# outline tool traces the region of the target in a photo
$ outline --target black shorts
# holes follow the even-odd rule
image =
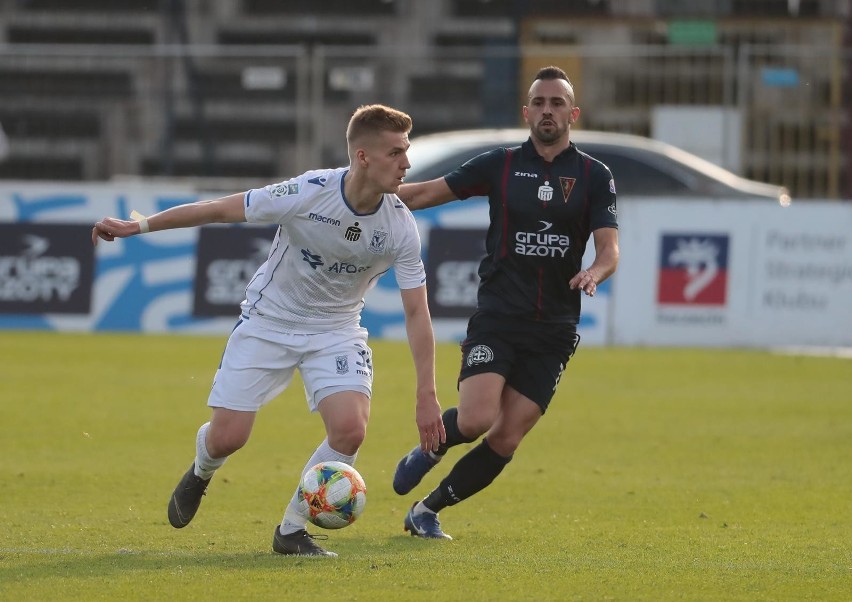
[[[459,381],[477,374],[496,373],[505,377],[508,384],[538,405],[543,415],[554,394],[562,373],[569,360],[576,350],[580,338],[573,324],[546,324],[517,320],[513,318],[478,312],[470,318],[465,340],[461,343],[462,359]]]

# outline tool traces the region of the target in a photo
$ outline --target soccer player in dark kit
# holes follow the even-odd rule
[[[401,495],[408,494],[454,445],[471,442],[486,434],[480,443],[457,461],[449,473],[425,499],[415,503],[404,519],[404,528],[416,537],[451,539],[441,528],[437,512],[474,495],[489,485],[512,458],[523,439],[545,413],[565,367],[579,343],[576,327],[580,319],[581,293],[594,296],[597,285],[614,273],[619,259],[615,184],[608,168],[569,141],[571,127],[579,117],[572,84],[562,69],[552,66],[539,70],[531,86],[523,115],[530,129],[530,138],[517,148],[498,148],[475,157],[444,177],[427,182],[402,185],[398,195],[413,210],[479,195],[488,195],[490,220],[486,242],[486,257],[481,261],[477,309],[470,319],[462,349],[458,406],[443,412],[447,441],[426,452],[419,445],[399,461],[393,480],[394,490]],[[581,264],[588,238],[593,238],[597,257],[585,270]]]

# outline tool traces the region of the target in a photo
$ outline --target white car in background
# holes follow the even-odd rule
[[[571,139],[583,151],[607,165],[613,174],[619,198],[636,196],[649,197],[660,197],[746,199],[768,199],[785,207],[790,205],[791,199],[786,188],[779,186],[746,179],[695,155],[666,143],[639,136],[578,129],[571,131]],[[409,157],[412,166],[405,178],[407,182],[425,181],[445,175],[472,157],[497,147],[519,145],[529,137],[529,131],[523,128],[459,130],[413,137]]]
[[[606,164],[613,173],[619,200],[640,197],[655,199],[741,199],[747,202],[769,202],[784,206],[791,204],[789,195],[783,187],[747,180],[692,154],[667,144],[643,137],[586,130],[572,130],[571,138],[581,150]],[[462,203],[450,203],[414,212],[422,240],[430,295],[430,304],[436,336],[440,340],[462,340],[466,331],[466,319],[475,310],[479,263],[484,252],[485,230],[490,222],[486,197],[473,197]],[[406,182],[426,181],[443,176],[473,157],[494,148],[517,146],[529,138],[529,130],[521,128],[460,130],[413,137],[408,155],[412,166],[405,177]],[[594,298],[584,299],[582,317],[578,328],[586,344],[598,345],[607,342],[612,281],[603,282]],[[586,246],[585,266],[594,259],[594,244]],[[388,288],[389,295],[396,291]]]

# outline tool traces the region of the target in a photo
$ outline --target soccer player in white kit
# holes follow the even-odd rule
[[[369,415],[373,369],[367,331],[359,325],[365,292],[393,265],[401,293],[409,344],[416,370],[416,422],[424,450],[434,449],[446,439],[435,384],[435,348],[417,227],[411,214],[396,194],[410,165],[406,154],[412,122],[407,114],[381,105],[361,106],[351,117],[346,133],[350,160],[349,168],[314,170],[277,184],[213,200],[180,205],[137,221],[105,218],[93,226],[92,243],[154,231],[216,223],[254,222],[280,224],[266,261],[259,268],[248,285],[239,320],[228,341],[208,399],[213,417],[197,431],[195,460],[174,491],[168,506],[169,521],[176,529],[186,526],[193,518],[214,472],[248,440],[258,409],[287,388],[297,367],[300,371],[310,409],[322,416],[327,436],[306,463],[303,472],[318,462],[335,460],[353,465],[365,435]],[[273,551],[283,554],[337,556],[319,546],[306,529],[306,518],[298,511],[295,493],[273,535]]]

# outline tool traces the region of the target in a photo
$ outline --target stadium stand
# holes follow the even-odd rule
[[[218,32],[218,40],[221,44],[244,45],[291,45],[295,44],[341,46],[367,46],[376,44],[375,35],[363,32],[349,32],[323,29],[315,31],[295,30],[282,31],[280,27],[270,27],[268,25],[262,28],[236,27],[225,27]]]
[[[200,0],[0,0],[0,121],[7,132],[11,151],[0,169],[2,178],[107,179],[118,175],[217,176],[258,179],[297,173],[319,163],[342,164],[346,159],[338,127],[358,104],[381,101],[409,111],[415,119],[415,134],[460,128],[518,125],[521,85],[541,63],[558,62],[570,72],[582,98],[584,127],[649,135],[655,105],[732,106],[744,113],[742,175],[786,184],[797,195],[837,197],[852,185],[849,168],[851,47],[844,37],[852,26],[840,3],[823,0],[716,0],[702,4],[684,0],[382,0],[309,2],[302,0],[233,0],[211,3]],[[673,30],[680,20],[699,24],[678,39]],[[786,88],[784,77],[807,77],[807,87]]]
[[[25,12],[54,11],[112,13],[148,13],[158,8],[159,0],[122,0],[118,3],[114,0],[75,0],[71,2],[64,0],[16,0],[14,9]]]
[[[356,3],[349,0],[324,0],[321,7],[323,15],[354,17],[364,17],[395,16],[400,3],[393,0],[360,0]],[[316,16],[319,8],[315,3],[302,0],[244,0],[243,7],[244,12],[249,15],[277,15],[281,16],[302,15]]]
[[[55,107],[60,110],[75,99],[131,98],[134,92],[132,74],[126,71],[106,70],[78,70],[70,68],[0,68],[0,93],[5,101],[13,99],[43,99],[47,98],[62,99]]]
[[[16,138],[71,139],[86,139],[95,140],[101,135],[101,116],[96,110],[52,110],[36,109],[24,107],[16,110],[0,109],[0,120],[7,134]]]
[[[146,45],[154,43],[155,34],[151,29],[134,27],[114,28],[100,28],[72,26],[36,26],[14,25],[7,29],[7,39],[9,43],[60,44],[93,44],[114,45],[118,44],[137,45]]]
[[[80,181],[84,180],[82,160],[74,157],[53,157],[42,155],[35,157],[29,157],[23,154],[19,154],[0,162],[0,178],[4,179],[27,180],[43,180]]]

